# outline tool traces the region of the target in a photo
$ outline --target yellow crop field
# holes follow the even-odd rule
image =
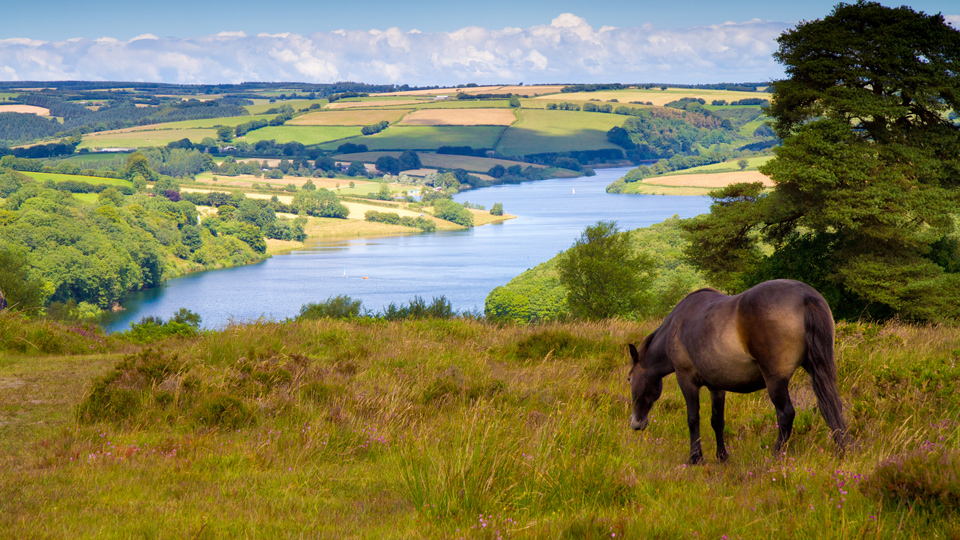
[[[325,126],[359,126],[375,124],[382,121],[395,122],[408,113],[411,109],[363,109],[361,110],[328,110],[313,112],[296,117],[286,122],[286,125]]]
[[[669,87],[665,90],[655,89],[636,89],[565,93],[559,95],[539,96],[534,99],[539,101],[570,102],[582,102],[594,100],[605,102],[616,100],[620,103],[625,104],[632,102],[651,103],[657,106],[661,106],[684,97],[703,98],[708,104],[712,101],[721,99],[729,102],[749,98],[769,99],[771,94],[760,92],[742,92],[722,90],[675,88]]]
[[[94,133],[85,135],[79,147],[84,148],[137,147],[158,146],[164,146],[168,143],[187,138],[194,142],[198,142],[207,137],[216,138],[216,129],[210,129],[191,129],[144,131],[125,131]]]
[[[449,108],[451,109],[423,109],[412,112],[403,118],[399,125],[414,125],[429,126],[452,125],[468,126],[491,125],[509,126],[516,121],[516,117],[512,109],[471,108],[465,109]]]
[[[17,104],[12,104],[8,105],[0,105],[0,113],[8,112],[21,113],[29,113],[36,114],[39,116],[49,116],[49,109],[37,106]]]

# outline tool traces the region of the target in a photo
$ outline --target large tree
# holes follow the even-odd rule
[[[899,316],[919,320],[960,320],[960,279],[954,218],[960,213],[960,126],[949,120],[949,112],[960,109],[960,32],[947,25],[941,15],[928,15],[906,7],[892,8],[864,1],[837,5],[827,18],[802,23],[781,36],[775,58],[785,66],[787,78],[774,82],[774,95],[768,112],[782,144],[773,160],[760,169],[776,183],[772,191],[764,194],[757,185],[735,185],[715,193],[711,213],[691,221],[685,228],[690,244],[688,255],[715,283],[734,292],[766,278],[789,277],[804,280],[823,290],[838,316]]]

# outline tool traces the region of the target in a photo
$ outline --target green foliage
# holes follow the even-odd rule
[[[367,172],[366,168],[363,162],[359,161],[352,161],[349,165],[346,174],[349,176],[366,176]]]
[[[349,209],[341,203],[335,193],[325,188],[312,191],[299,191],[294,197],[291,203],[291,207],[298,213],[304,213],[311,216],[321,217],[338,218],[345,219],[349,214]]]
[[[382,155],[376,161],[376,169],[385,174],[391,174],[396,175],[400,173],[401,169],[401,163],[397,158],[387,155]]]
[[[452,222],[465,227],[472,227],[474,224],[472,213],[461,205],[449,199],[438,199],[433,201],[434,207],[434,214],[437,218]]]
[[[198,334],[201,321],[201,316],[184,308],[180,308],[178,312],[166,322],[154,317],[143,317],[139,323],[131,322],[130,329],[124,334],[128,339],[136,343],[151,343],[174,336],[185,337],[192,337]]]
[[[127,157],[126,166],[124,172],[124,177],[131,180],[138,176],[143,178],[148,181],[152,181],[156,179],[154,174],[149,165],[148,159],[141,152],[134,152]]]
[[[405,150],[399,157],[399,161],[400,171],[419,169],[423,166],[422,165],[419,155],[415,151],[409,150]]]
[[[348,296],[342,295],[328,298],[325,302],[304,304],[295,320],[314,320],[323,318],[340,319],[347,319],[359,317],[361,311],[362,301],[352,299]]]
[[[635,253],[628,235],[620,232],[615,222],[600,221],[592,226],[588,226],[570,249],[557,260],[557,273],[559,281],[566,291],[566,300],[572,314],[576,317],[588,319],[603,319],[617,316],[626,317],[635,316],[650,310],[651,304],[649,288],[655,278],[655,270],[652,259],[648,255]]]
[[[433,297],[429,305],[421,296],[416,296],[405,305],[398,305],[392,302],[387,307],[384,312],[378,315],[378,316],[390,321],[408,319],[449,319],[456,315],[449,301],[445,296]]]
[[[501,203],[497,202],[491,207],[490,212],[491,215],[500,216],[502,216],[504,212],[503,213],[503,208]]]
[[[0,245],[0,312],[5,308],[28,312],[40,307],[45,303],[43,282],[38,278],[31,275],[31,270],[28,257],[24,251],[13,246],[6,246]]]
[[[381,212],[370,210],[365,213],[365,221],[377,222],[412,227],[428,232],[432,232],[436,230],[436,225],[434,221],[421,217],[400,216],[397,212]]]
[[[777,59],[785,65],[789,78],[775,83],[773,104],[769,110],[777,135],[784,140],[775,158],[760,168],[777,183],[771,194],[761,194],[759,187],[732,186],[715,193],[711,215],[696,218],[687,230],[692,245],[688,254],[713,282],[735,293],[759,281],[777,277],[800,279],[825,292],[838,317],[888,317],[897,315],[918,321],[960,321],[960,274],[952,272],[960,254],[942,250],[955,235],[954,216],[960,213],[960,127],[946,120],[945,111],[960,107],[960,75],[948,67],[960,61],[960,31],[947,26],[940,15],[928,16],[906,7],[887,8],[875,3],[861,2],[853,5],[841,4],[825,19],[806,22],[781,36]]]

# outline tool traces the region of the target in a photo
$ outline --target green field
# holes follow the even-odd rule
[[[283,106],[287,105],[291,107],[296,111],[309,107],[314,104],[322,106],[329,102],[325,99],[320,99],[316,100],[284,100],[271,103],[267,100],[254,100],[256,104],[244,106],[251,115],[256,115],[267,114],[266,111],[272,109],[278,109]]]
[[[106,178],[92,176],[72,175],[37,172],[24,172],[22,173],[40,182],[44,182],[50,180],[55,182],[72,181],[84,182],[95,185],[106,185],[132,187],[132,182],[124,179]]]
[[[290,142],[299,142],[305,145],[312,145],[352,137],[359,135],[362,128],[358,126],[296,126],[284,125],[282,126],[270,126],[249,132],[238,140],[244,140],[251,143],[261,140],[274,140],[279,144],[284,144]]]
[[[6,538],[350,538],[365,539],[636,538],[768,540],[772,538],[956,538],[960,531],[957,507],[960,434],[960,396],[955,392],[960,334],[957,327],[840,322],[837,333],[838,380],[854,444],[842,459],[835,454],[805,373],[798,372],[790,386],[796,410],[793,437],[783,457],[770,455],[777,420],[766,393],[728,394],[725,408],[729,462],[717,463],[709,420],[709,393],[700,393],[706,465],[686,466],[689,446],[685,404],[673,375],[666,378],[647,431],[630,430],[626,343],[637,343],[659,323],[654,320],[522,325],[456,320],[260,322],[140,345],[123,338],[43,321],[24,323],[14,314],[0,313],[0,508],[0,528]]]
[[[93,152],[95,153],[74,154],[64,159],[67,161],[78,163],[82,168],[95,168],[103,162],[108,162],[120,158],[126,159],[128,153],[104,152]]]
[[[470,146],[474,148],[492,148],[503,128],[498,126],[392,126],[375,135],[354,138],[347,141],[339,141],[335,144],[324,145],[323,148],[334,149],[343,142],[350,142],[358,144],[365,144],[371,150],[400,150],[404,149],[427,150],[434,150],[442,146]]]
[[[497,151],[503,154],[516,156],[547,152],[557,152],[620,148],[607,140],[606,132],[613,127],[621,126],[626,118],[621,115],[587,112],[531,109],[520,109],[518,122],[507,129],[497,147]]]

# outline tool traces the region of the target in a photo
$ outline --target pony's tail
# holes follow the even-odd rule
[[[838,450],[842,455],[847,443],[847,432],[838,390],[834,346],[833,318],[829,308],[823,299],[808,295],[804,300],[805,310],[805,334],[807,353],[805,365],[812,378],[813,389],[818,401],[818,407],[830,430]]]

